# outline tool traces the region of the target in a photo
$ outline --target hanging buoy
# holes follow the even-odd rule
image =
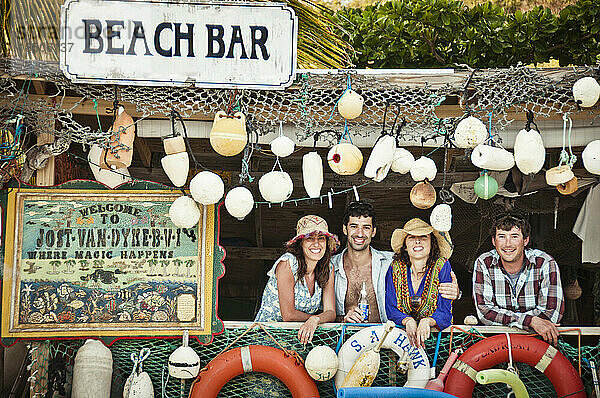
[[[273,140],[270,144],[271,151],[278,157],[286,157],[293,153],[295,147],[295,143],[289,138],[285,136],[281,135]]]
[[[487,200],[493,197],[497,194],[498,188],[498,184],[496,180],[487,173],[483,173],[475,182],[474,186],[474,190],[477,196],[482,199]]]
[[[231,216],[235,217],[239,220],[243,220],[252,210],[254,206],[254,199],[252,194],[250,190],[243,186],[239,186],[234,188],[227,193],[225,200],[225,207]]]
[[[341,143],[332,147],[329,152],[327,158],[330,168],[336,173],[340,175],[352,175],[357,173],[361,168],[363,161],[363,155],[359,148],[350,143]]]
[[[101,162],[101,158],[103,151],[101,147],[95,144],[90,147],[88,154],[88,162],[96,180],[106,185],[111,188],[114,188],[121,184],[131,181],[130,173],[127,168],[123,168],[114,170],[108,169],[104,169],[99,166]]]
[[[588,76],[580,79],[574,84],[573,89],[573,95],[576,102],[582,107],[590,107],[594,106],[600,97],[600,84],[592,77]]]
[[[392,171],[402,174],[405,174],[409,172],[415,160],[415,159],[411,152],[403,148],[396,148],[393,161],[391,167]]]
[[[418,183],[411,189],[409,197],[411,202],[416,208],[423,209],[427,209],[433,206],[436,202],[437,196],[435,189],[431,184],[426,181],[423,181]]]
[[[359,94],[352,90],[347,90],[342,96],[338,102],[338,111],[343,118],[348,119],[354,119],[358,117],[362,112],[364,101],[363,97]]]
[[[512,153],[502,148],[489,146],[489,145],[481,144],[474,148],[471,154],[471,160],[474,165],[479,168],[496,171],[504,171],[509,170],[516,164]]]
[[[241,112],[236,112],[230,118],[225,111],[218,111],[215,116],[209,137],[211,145],[216,152],[223,156],[234,156],[243,151],[247,143],[246,122],[245,115]]]
[[[172,203],[169,209],[169,216],[174,225],[180,228],[193,228],[198,224],[200,217],[200,212],[197,203],[190,197],[182,195]]]
[[[320,196],[320,192],[323,184],[323,163],[320,155],[316,152],[309,152],[303,156],[302,168],[303,174],[303,184],[308,195],[312,198],[316,198]]]
[[[578,187],[578,184],[577,177],[573,177],[573,178],[565,183],[557,185],[556,189],[557,188],[558,192],[564,195],[568,195],[573,193],[577,191]]]
[[[112,355],[110,350],[97,340],[88,339],[78,350],[74,360],[72,389],[71,394],[72,398],[87,398],[91,397],[100,398],[109,398],[111,392],[112,370]]]
[[[288,199],[291,195],[293,191],[293,183],[288,173],[281,171],[272,171],[265,174],[259,179],[259,190],[263,198],[267,201],[273,203],[279,203]]]
[[[132,354],[131,359],[134,364],[132,372],[126,381],[124,385],[123,398],[154,398],[153,384],[148,373],[144,371],[142,366],[143,362],[150,355],[150,349],[146,348],[141,348],[139,356]]]
[[[582,153],[582,157],[584,166],[587,171],[593,174],[600,175],[600,140],[594,140],[587,144]]]
[[[195,201],[203,205],[211,205],[220,201],[224,194],[224,183],[220,176],[215,173],[208,171],[201,171],[190,181],[190,192]]]
[[[135,125],[131,116],[127,114],[122,106],[118,106],[117,116],[109,131],[111,135],[108,149],[105,150],[105,154],[104,161],[107,167],[114,169],[119,169],[131,166],[133,151],[133,144],[135,137]]]
[[[560,165],[547,170],[545,175],[547,184],[552,186],[556,186],[567,183],[570,180],[574,178],[574,175],[571,168],[567,165]]]
[[[484,123],[480,120],[472,116],[469,116],[459,122],[454,134],[454,140],[457,147],[462,148],[474,148],[485,141],[488,136],[488,132]]]
[[[534,174],[540,171],[544,164],[546,154],[541,135],[536,130],[520,130],[516,138],[514,146],[514,155],[515,163],[520,171],[525,175]]]
[[[180,136],[166,138],[163,142],[163,146],[165,150],[166,156],[161,159],[161,164],[165,173],[176,187],[184,186],[187,181],[189,170],[189,157],[185,145],[184,138]]]
[[[436,206],[433,209],[430,216],[430,221],[431,225],[435,230],[443,232],[449,232],[451,228],[452,222],[452,218],[451,207],[447,204],[443,203]]]
[[[410,173],[413,180],[417,182],[426,180],[430,181],[434,180],[437,173],[437,168],[434,161],[430,158],[422,156],[420,158],[414,161],[410,169]]]
[[[394,159],[394,155],[396,150],[396,142],[395,138],[389,135],[385,135],[379,139],[373,148],[365,167],[364,173],[365,177],[373,179],[376,182],[381,182],[387,175]]]
[[[339,362],[336,353],[329,346],[315,346],[308,354],[305,360],[305,367],[308,373],[314,380],[321,381],[327,381],[334,377],[338,369]]]

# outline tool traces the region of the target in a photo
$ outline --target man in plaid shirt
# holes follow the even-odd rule
[[[541,335],[547,342],[556,344],[559,333],[557,327],[564,311],[564,302],[558,265],[552,257],[543,251],[535,249],[526,249],[530,236],[530,225],[525,219],[512,215],[505,215],[494,221],[491,228],[492,242],[495,249],[483,254],[476,260],[473,275],[473,294],[479,319],[484,325],[495,325],[514,326],[528,330],[532,330]]]

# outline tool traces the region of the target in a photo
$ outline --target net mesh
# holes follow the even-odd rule
[[[150,348],[152,354],[143,362],[143,370],[148,372],[153,384],[156,397],[188,397],[191,382],[172,378],[166,380],[168,372],[166,366],[169,356],[181,343],[176,339],[122,339],[113,343],[110,348],[113,356],[113,371],[111,397],[122,397],[124,384],[132,369],[131,354],[140,352],[142,348]],[[261,329],[244,327],[228,328],[208,345],[201,345],[194,339],[190,339],[190,345],[200,356],[201,366],[205,366],[209,361],[222,352],[239,337],[244,334],[231,348],[255,344],[278,346]],[[229,381],[220,392],[219,397],[253,397],[292,396],[281,381],[272,376],[261,373],[246,373]],[[297,329],[266,327],[267,331],[285,348],[296,351],[304,359],[312,348],[318,345],[325,345],[335,349],[342,335],[342,326],[331,328],[318,328],[312,342],[304,346],[296,339]],[[71,389],[72,372],[75,355],[84,340],[52,340],[44,342],[32,342],[31,349],[33,361],[42,361],[43,355],[51,359],[59,356],[65,359],[67,374],[67,397]],[[373,386],[403,386],[407,379],[406,375],[397,363],[398,358],[393,351],[384,349],[381,353],[381,365]],[[529,365],[519,363],[515,366],[531,397],[557,397],[549,380],[545,375]],[[456,331],[452,334],[443,334],[438,355],[436,374],[440,372],[448,357],[451,349],[465,349],[484,338],[475,331],[465,332]],[[591,396],[593,389],[592,373],[584,360],[597,362],[600,358],[600,346],[581,346],[581,364],[582,378],[587,394]],[[46,392],[50,376],[45,366],[31,367],[36,370],[31,386],[32,396],[42,397]],[[475,386],[473,397],[506,397],[508,390],[504,384],[491,384]],[[575,369],[579,368],[578,348],[560,339],[557,349],[570,360]],[[316,382],[321,397],[335,397],[333,382]],[[434,333],[426,343],[426,351],[431,365],[435,356],[436,337]],[[346,339],[356,331],[346,330]],[[496,366],[506,370],[507,363]]]
[[[404,78],[397,74],[360,75],[354,71],[339,71],[324,74],[307,72],[298,74],[295,85],[285,91],[206,89],[191,87],[156,87],[74,84],[64,76],[55,62],[8,59],[0,59],[0,67],[6,74],[0,79],[0,87],[6,95],[0,99],[0,118],[5,121],[16,114],[23,114],[30,131],[36,134],[47,132],[83,144],[104,144],[109,136],[106,126],[82,126],[70,112],[79,105],[100,100],[112,101],[117,100],[134,104],[140,116],[137,121],[150,117],[168,116],[174,108],[185,118],[199,114],[212,118],[220,110],[233,105],[245,112],[256,125],[256,131],[260,135],[273,131],[280,121],[295,126],[298,140],[317,137],[331,144],[348,131],[351,135],[366,136],[380,133],[385,122],[385,132],[394,135],[407,145],[411,143],[419,144],[447,135],[452,136],[456,125],[465,115],[445,115],[444,104],[460,103],[468,114],[487,120],[491,118],[492,131],[498,132],[505,129],[515,121],[509,117],[516,112],[533,111],[536,117],[546,118],[555,112],[559,114],[584,112],[593,124],[600,114],[597,108],[579,109],[573,99],[572,86],[577,79],[599,73],[599,67],[578,67],[553,73],[544,72],[521,65],[504,69],[474,70],[445,80]],[[361,116],[348,122],[335,111],[338,100],[350,88],[360,93],[365,100]],[[42,78],[54,84],[56,92],[47,98],[30,95],[32,78]],[[65,95],[80,98],[66,106]],[[25,84],[17,84],[16,79],[25,80]]]

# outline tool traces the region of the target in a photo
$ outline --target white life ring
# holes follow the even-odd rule
[[[424,388],[430,379],[430,366],[428,358],[424,349],[411,346],[404,330],[396,327],[388,334],[381,348],[392,349],[399,357],[399,362],[406,362],[408,380],[403,387]],[[343,344],[338,353],[339,367],[335,377],[335,386],[341,386],[347,374],[355,362],[363,352],[376,346],[384,332],[384,325],[367,327],[354,334]]]

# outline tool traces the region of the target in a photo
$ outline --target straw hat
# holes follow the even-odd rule
[[[287,242],[286,245],[289,246],[298,240],[309,236],[315,233],[322,233],[328,237],[328,246],[333,252],[339,245],[339,240],[337,236],[329,232],[327,222],[322,218],[316,215],[308,215],[299,219],[296,228],[296,236]]]
[[[449,258],[452,254],[453,249],[449,233],[445,232],[441,232],[436,230],[426,222],[418,218],[413,218],[406,223],[403,228],[394,230],[391,239],[391,245],[394,252],[399,253],[403,245],[405,240],[408,235],[419,236],[424,236],[432,233],[437,240],[441,257]]]

